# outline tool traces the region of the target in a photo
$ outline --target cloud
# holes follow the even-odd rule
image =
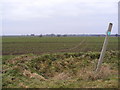
[[[2,3],[3,25],[4,28],[3,33],[6,34],[28,34],[33,33],[37,34],[42,33],[86,33],[104,33],[109,22],[113,22],[114,24],[114,30],[113,30],[116,34],[117,30],[117,4],[118,0],[1,0],[0,3]]]
[[[38,18],[51,18],[57,16],[78,16],[83,14],[83,17],[85,14],[89,14],[96,13],[97,9],[99,12],[100,13],[116,13],[114,6],[115,7],[116,7],[116,2],[119,0],[2,0],[3,8],[3,13],[4,19],[17,20],[22,20]],[[114,2],[115,4],[113,4]],[[109,9],[110,7],[110,11]]]

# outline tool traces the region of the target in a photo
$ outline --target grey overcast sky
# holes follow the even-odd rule
[[[2,14],[2,34],[5,35],[24,35],[33,33],[38,35],[41,34],[51,34],[49,33],[58,34],[103,34],[106,32],[108,25],[109,22],[112,22],[114,25],[112,32],[113,34],[118,33],[118,1],[120,0],[1,0],[0,3],[1,10],[0,10]],[[0,27],[1,29],[1,25]]]

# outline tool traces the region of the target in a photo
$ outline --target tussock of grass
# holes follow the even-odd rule
[[[118,64],[117,57],[117,52],[111,51],[112,52],[107,52],[107,54],[104,61],[100,72],[99,73],[95,73],[94,70],[96,66],[96,63],[99,57],[99,53],[98,52],[78,53],[70,53],[56,54],[52,54],[37,56],[30,54],[32,55],[23,55],[15,57],[11,59],[5,60],[3,66],[3,87],[20,88],[89,88],[97,87],[104,88],[109,88],[116,87],[117,89],[117,79],[118,81],[117,74],[118,76],[117,69],[117,62]],[[108,60],[109,57],[109,62]]]

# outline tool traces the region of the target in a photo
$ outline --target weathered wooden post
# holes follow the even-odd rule
[[[112,27],[113,25],[114,24],[110,23],[109,24],[108,31],[107,29],[106,35],[103,46],[100,56],[100,58],[99,58],[96,70],[96,72],[99,72],[102,64],[103,59],[105,55],[106,50],[108,42],[108,37],[110,36]]]

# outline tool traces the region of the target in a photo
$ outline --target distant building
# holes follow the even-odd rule
[[[38,36],[40,37],[44,36],[42,35],[42,34]]]
[[[35,34],[31,34],[31,36],[35,36]]]

